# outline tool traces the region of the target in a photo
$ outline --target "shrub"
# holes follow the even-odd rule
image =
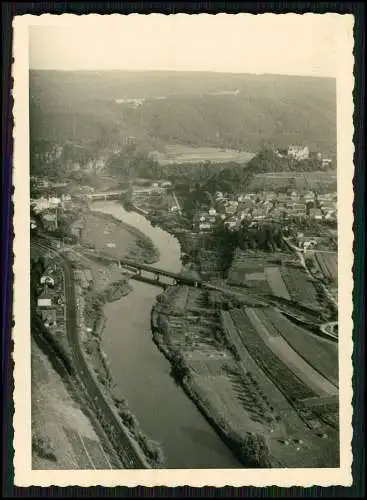
[[[36,453],[42,458],[56,462],[57,460],[56,456],[53,451],[51,441],[49,438],[41,438],[41,437],[34,434],[32,436],[32,450]]]
[[[251,434],[247,434],[246,438],[243,440],[242,447],[244,453],[253,464],[258,467],[271,467],[271,460],[268,447],[265,438],[262,436],[257,434],[253,435]]]
[[[149,439],[144,435],[140,432],[138,432],[136,438],[143,451],[150,461],[157,465],[163,464],[164,460],[163,453],[161,449],[158,444],[154,441]]]
[[[133,432],[135,432],[139,427],[137,420],[130,410],[126,408],[122,408],[124,409],[119,409],[119,415],[124,424]]]

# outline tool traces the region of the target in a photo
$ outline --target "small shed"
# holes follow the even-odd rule
[[[50,307],[52,306],[52,302],[51,298],[38,298],[38,299],[37,303],[38,307]]]

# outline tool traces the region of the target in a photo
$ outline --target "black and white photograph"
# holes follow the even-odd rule
[[[351,482],[352,390],[353,141],[353,16],[328,14],[151,15],[22,16],[15,25],[14,65],[15,305],[14,349],[15,371],[15,474],[24,485],[174,485],[178,484],[201,485],[347,485]]]

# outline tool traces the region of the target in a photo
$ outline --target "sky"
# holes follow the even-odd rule
[[[160,14],[146,15],[126,15],[101,16],[97,15],[79,16],[33,16],[37,18],[29,28],[29,61],[31,69],[86,70],[106,70],[110,69],[141,70],[206,71],[241,73],[264,73],[336,77],[340,58],[340,44],[345,32],[344,16],[333,14],[277,15],[273,14],[259,15],[244,14],[236,15],[221,14],[217,15],[188,15],[182,14],[165,16]]]

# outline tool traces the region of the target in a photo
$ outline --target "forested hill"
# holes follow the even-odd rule
[[[30,101],[31,137],[37,139],[43,138],[61,142],[66,140],[87,141],[98,140],[102,136],[116,142],[122,134],[133,135],[149,146],[158,147],[167,144],[184,144],[192,146],[215,146],[257,152],[265,141],[283,148],[292,143],[308,144],[311,149],[332,153],[336,152],[336,88],[334,79],[289,76],[178,72],[63,72],[30,70]],[[135,107],[130,104],[117,104],[116,99],[141,98],[140,106]]]

